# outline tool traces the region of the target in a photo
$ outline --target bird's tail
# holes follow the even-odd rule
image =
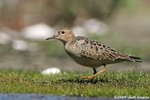
[[[129,55],[123,54],[118,54],[120,55],[120,59],[122,59],[132,62],[142,62],[142,59],[139,57]]]
[[[142,62],[142,61],[140,57],[132,56],[129,55],[129,61],[136,62]]]

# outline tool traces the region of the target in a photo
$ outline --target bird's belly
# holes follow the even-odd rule
[[[123,61],[114,61],[106,59],[101,60],[97,60],[90,58],[82,56],[75,54],[74,54],[67,52],[68,55],[77,63],[84,66],[89,67],[90,67],[94,68],[99,67],[103,65],[111,64],[121,62]]]
[[[101,66],[105,64],[105,61],[96,60],[89,58],[85,57],[81,57],[71,56],[71,59],[72,57],[74,61],[79,64],[84,66],[89,67],[95,68]]]

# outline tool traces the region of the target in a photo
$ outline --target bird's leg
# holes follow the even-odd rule
[[[90,80],[95,78],[96,77],[100,74],[108,70],[108,67],[104,66],[104,68],[95,74],[90,76],[85,76],[84,78],[84,76],[80,78],[82,78],[86,80]],[[93,68],[93,70],[94,70],[94,69]]]
[[[94,70],[93,75],[97,73],[96,69],[94,68],[93,67],[93,72]]]

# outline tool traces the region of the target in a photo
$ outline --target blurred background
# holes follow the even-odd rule
[[[127,62],[113,65],[109,65],[111,70],[118,71],[126,71],[133,70],[137,71],[150,72],[150,8],[150,0],[35,0],[0,0],[0,69],[30,70],[41,71],[46,68],[55,67],[59,68],[63,71],[79,71],[83,72],[88,71],[92,72],[92,69],[81,66],[75,63],[65,52],[63,46],[61,42],[55,40],[49,41],[45,41],[46,38],[53,35],[59,29],[63,27],[68,27],[72,29],[76,35],[84,36],[101,41],[117,50],[117,51],[141,57],[143,61],[142,63],[131,63]]]

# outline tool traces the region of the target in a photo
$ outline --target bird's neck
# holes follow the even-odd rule
[[[74,36],[70,38],[69,37],[66,41],[62,41],[64,45],[74,43],[75,41],[75,36]]]

